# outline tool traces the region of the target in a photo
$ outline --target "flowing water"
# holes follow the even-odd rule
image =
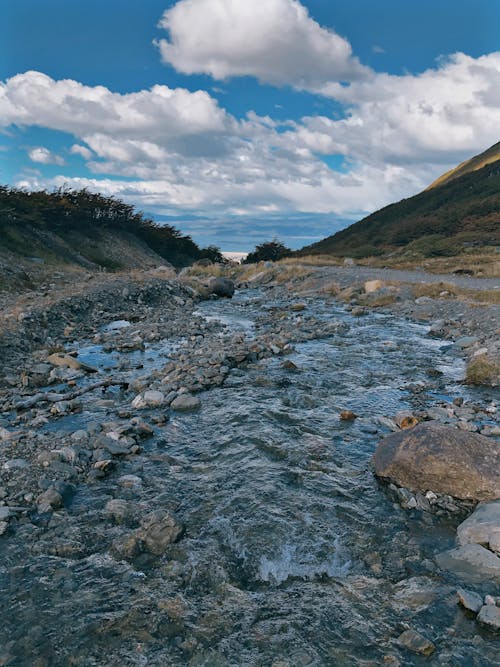
[[[399,664],[410,665],[495,665],[494,644],[456,607],[452,578],[436,569],[432,555],[453,545],[455,520],[399,509],[374,479],[368,463],[380,437],[389,431],[376,418],[422,405],[421,383],[428,383],[428,368],[440,368],[444,374],[435,396],[426,393],[427,404],[464,393],[457,381],[463,372],[462,363],[446,343],[428,338],[426,327],[379,313],[356,319],[339,307],[311,300],[307,310],[322,320],[341,319],[351,326],[347,333],[300,344],[290,358],[298,368],[294,373],[282,367],[282,358],[265,359],[243,370],[234,368],[224,386],[202,394],[202,409],[199,413],[175,415],[145,445],[141,454],[120,464],[120,470],[100,482],[78,488],[66,513],[46,526],[27,522],[1,543],[0,579],[3,641],[13,665],[201,665],[262,666]],[[142,513],[159,508],[169,509],[186,528],[182,538],[162,557],[142,555],[130,563],[110,555],[111,541],[132,529],[129,524],[112,524],[102,508],[112,497],[131,501]],[[207,302],[200,307],[201,314],[250,333],[257,327],[264,297],[258,292],[238,295],[231,301]],[[394,642],[407,623],[437,643],[437,657],[427,659],[399,650]],[[353,422],[340,422],[339,412],[348,407],[361,417]],[[143,481],[124,489],[117,480],[127,473]],[[99,362],[100,350],[86,348],[89,361]],[[61,420],[58,428],[79,429],[77,422]],[[56,547],[62,542],[74,545],[66,554]]]

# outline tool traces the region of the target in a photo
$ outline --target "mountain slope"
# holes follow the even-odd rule
[[[477,170],[500,159],[500,141],[482,153],[470,159],[463,162],[456,167],[442,175],[431,184],[427,189],[428,190],[437,187],[466,174]]]
[[[426,256],[437,255],[454,255],[471,246],[492,246],[500,244],[500,144],[496,144],[485,152],[461,165],[434,182],[431,187],[415,196],[387,206],[345,229],[319,242],[306,247],[299,251],[300,255],[317,254],[350,255],[354,257],[363,257],[405,250]]]

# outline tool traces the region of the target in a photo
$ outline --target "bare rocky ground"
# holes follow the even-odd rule
[[[498,362],[500,323],[498,306],[455,296],[444,289],[435,296],[415,296],[414,287],[442,282],[472,291],[498,288],[495,281],[356,267],[321,267],[282,279],[283,268],[271,265],[249,274],[239,270],[228,271],[242,289],[254,286],[281,296],[289,303],[285,311],[265,311],[253,336],[226,331],[220,323],[208,321],[195,313],[199,301],[210,295],[210,272],[185,272],[180,278],[167,269],[139,271],[126,275],[60,272],[31,291],[0,294],[0,535],[7,537],[20,530],[32,535],[41,527],[53,528],[80,483],[92,484],[119,470],[121,463],[141,454],[142,443],[169,419],[170,412],[198,410],[200,391],[223,385],[231,370],[274,355],[286,357],[296,343],[337,333],[343,324],[332,323],[327,331],[323,322],[297,316],[306,309],[308,298],[340,299],[351,313],[360,317],[374,309],[430,324],[432,334],[450,342],[469,361],[482,357]],[[414,417],[420,421],[431,420],[494,440],[500,435],[497,417],[497,401],[493,386],[487,400],[477,405],[444,402],[440,408],[429,409],[424,405]],[[170,512],[145,515],[127,539],[117,538],[113,546],[116,556],[129,561],[144,552],[156,555],[178,539],[183,529]],[[451,495],[434,494],[429,496],[409,491],[395,484],[390,489],[399,505],[426,511],[459,513],[471,510],[475,503],[462,503]],[[476,599],[471,591],[461,591],[464,606],[478,614],[479,620],[492,629],[497,628],[500,598]],[[106,419],[89,419],[69,435],[46,427],[57,420],[93,410],[105,411]],[[63,536],[54,531],[53,554],[68,557],[77,556],[85,551],[84,541],[68,532]],[[429,648],[424,638],[403,632],[400,641],[416,653],[424,654]],[[93,366],[92,353],[98,361],[102,352],[128,352],[113,366]],[[106,510],[118,522],[129,522],[127,504],[113,501]],[[131,475],[119,479],[122,488],[131,489],[140,482]],[[149,364],[133,353],[152,350]],[[0,657],[0,664],[10,664],[8,648]],[[400,428],[395,417],[389,428],[397,432]]]

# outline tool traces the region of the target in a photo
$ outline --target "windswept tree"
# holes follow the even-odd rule
[[[292,251],[282,243],[276,239],[271,240],[273,241],[265,242],[256,246],[255,250],[246,257],[243,263],[256,263],[262,261],[276,261],[282,259],[291,255]]]

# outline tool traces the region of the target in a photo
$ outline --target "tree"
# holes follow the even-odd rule
[[[276,261],[291,255],[292,251],[276,239],[257,245],[254,251],[248,255],[244,261],[244,263],[256,263],[260,261]]]

